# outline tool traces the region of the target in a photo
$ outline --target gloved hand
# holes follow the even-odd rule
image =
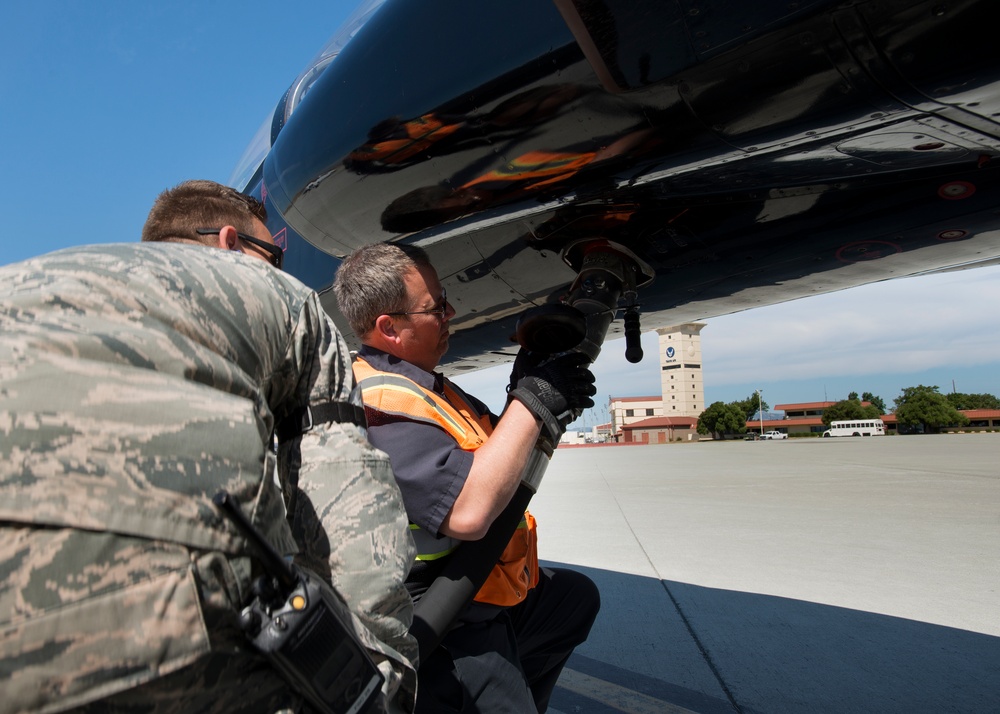
[[[568,425],[578,417],[584,409],[595,406],[592,397],[596,393],[595,378],[586,365],[588,358],[582,353],[573,352],[558,356],[540,364],[527,353],[523,357],[519,352],[511,377],[511,383],[508,389],[508,400],[517,399],[542,421],[544,427],[554,442],[558,442]]]
[[[515,389],[519,380],[527,375],[549,357],[549,355],[537,353],[521,348],[518,352],[513,363],[508,385],[506,389],[508,393]]]

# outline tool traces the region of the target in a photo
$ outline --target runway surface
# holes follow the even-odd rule
[[[542,565],[570,565],[591,575],[602,591],[602,611],[588,641],[572,655],[552,701],[552,714],[671,713],[1000,712],[1000,434],[943,435],[599,447],[558,449],[530,508],[538,519]]]

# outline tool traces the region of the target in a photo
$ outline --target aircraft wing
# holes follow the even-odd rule
[[[821,0],[736,2],[732,0],[441,0],[421,2],[366,2],[290,88],[251,146],[232,183],[265,199],[275,236],[286,243],[285,269],[316,288],[348,337],[329,289],[340,258],[362,244],[394,240],[426,248],[457,311],[446,370],[453,373],[510,360],[515,320],[527,307],[559,301],[580,279],[596,250],[618,255],[629,275],[607,309],[630,308],[647,330],[898,277],[995,263],[1000,257],[1000,44],[995,41],[995,4],[987,0]]]

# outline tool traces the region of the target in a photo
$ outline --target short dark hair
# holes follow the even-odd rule
[[[386,243],[377,243],[360,248],[346,258],[339,267],[335,277],[333,288],[340,310],[357,336],[362,339],[374,328],[376,320],[380,315],[408,310],[407,295],[404,279],[409,272],[424,267],[432,267],[426,252],[420,247]]]
[[[208,180],[190,180],[162,192],[154,202],[142,230],[142,241],[149,242],[185,239],[204,243],[210,240],[196,233],[196,228],[219,228],[225,225],[231,225],[241,232],[253,235],[255,218],[266,224],[267,216],[264,206],[256,199],[227,186]]]

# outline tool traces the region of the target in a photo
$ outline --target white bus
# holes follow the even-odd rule
[[[865,420],[844,420],[832,421],[829,429],[823,432],[823,437],[858,436],[880,436],[885,434],[885,427],[884,422],[880,419],[869,419]]]

